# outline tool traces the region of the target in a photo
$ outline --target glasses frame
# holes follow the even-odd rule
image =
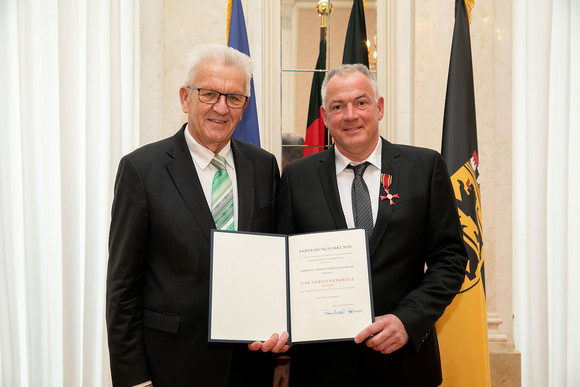
[[[221,96],[225,96],[225,102],[227,107],[234,109],[243,109],[246,105],[248,101],[249,97],[245,95],[232,93],[232,94],[221,93],[217,91],[211,89],[203,88],[199,88],[192,86],[186,86],[186,88],[198,91],[198,100],[203,103],[211,105],[217,104],[221,98]],[[206,102],[201,99],[201,90],[206,90],[218,94],[218,99],[214,102]],[[240,96],[245,98],[244,103],[240,106],[231,106],[228,100],[228,96]]]

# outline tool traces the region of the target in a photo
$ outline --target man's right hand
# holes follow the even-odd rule
[[[263,352],[282,353],[288,351],[291,345],[286,344],[289,337],[288,332],[284,332],[280,335],[275,333],[267,340],[263,342],[259,341],[253,342],[255,343],[248,344],[248,348],[253,351],[261,350]]]

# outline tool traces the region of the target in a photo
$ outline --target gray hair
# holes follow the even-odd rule
[[[361,64],[343,64],[332,69],[327,72],[324,79],[321,88],[321,92],[322,104],[323,108],[326,104],[326,96],[328,84],[331,78],[337,75],[340,76],[345,76],[350,73],[355,72],[359,72],[366,76],[369,80],[375,96],[375,101],[378,102],[379,97],[378,84],[376,78],[372,72],[365,65]]]
[[[210,61],[217,62],[223,65],[236,67],[244,71],[246,77],[246,81],[244,94],[250,97],[250,83],[252,76],[253,65],[249,56],[233,48],[227,46],[216,44],[205,44],[194,47],[187,57],[187,72],[184,81],[184,86],[191,86],[195,78],[198,65],[205,61]]]

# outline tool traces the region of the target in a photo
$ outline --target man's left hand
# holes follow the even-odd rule
[[[408,342],[409,337],[404,326],[398,317],[392,314],[388,314],[381,316],[377,316],[374,323],[370,325],[360,332],[354,339],[355,343],[361,343],[366,340],[366,345],[371,348],[384,354],[389,354],[403,347]]]

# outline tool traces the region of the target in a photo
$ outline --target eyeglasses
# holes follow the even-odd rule
[[[218,102],[222,95],[225,96],[226,105],[231,108],[238,109],[243,108],[248,98],[247,96],[239,94],[227,94],[218,92],[213,90],[201,88],[197,88],[192,86],[187,86],[187,88],[198,91],[198,98],[200,102],[208,104],[215,104]]]

